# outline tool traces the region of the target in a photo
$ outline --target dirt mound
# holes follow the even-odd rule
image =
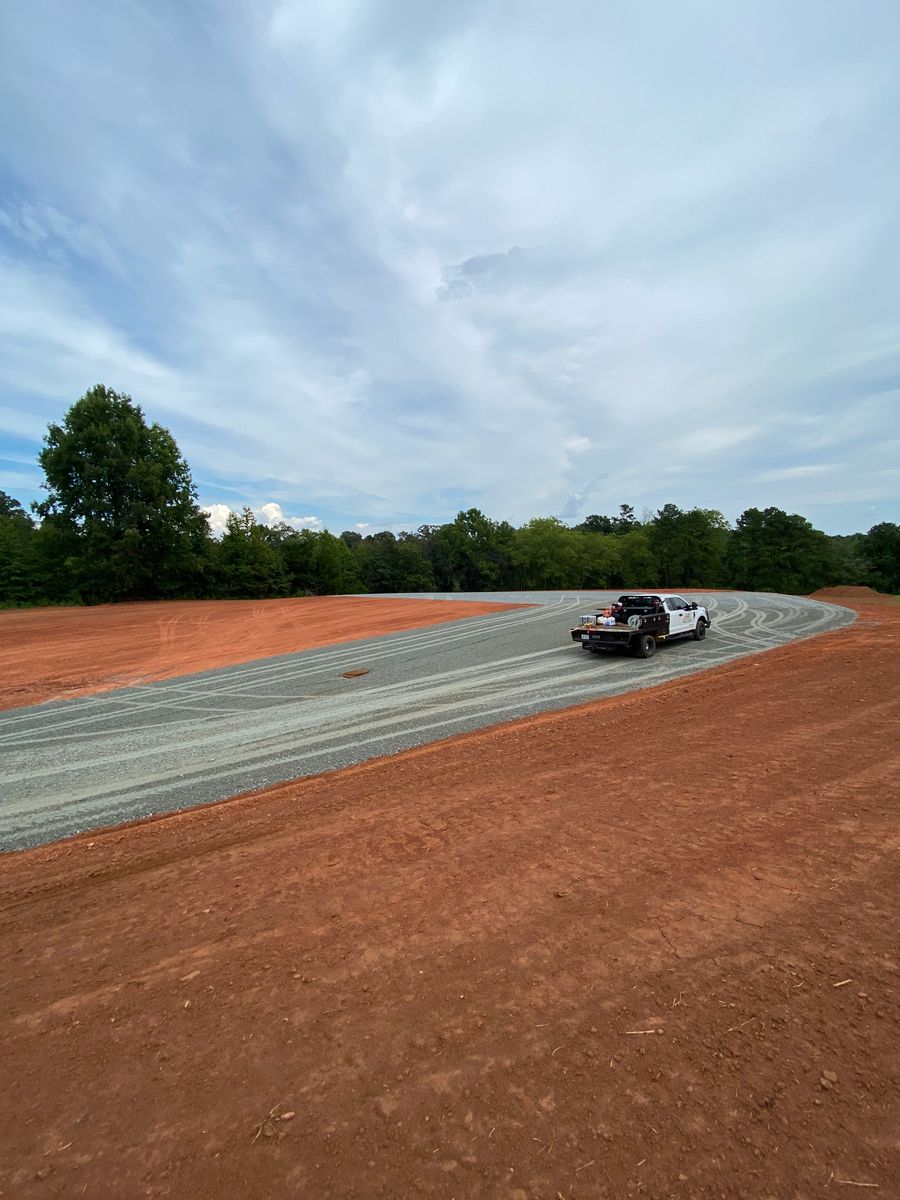
[[[866,586],[842,585],[829,588],[824,588],[810,594],[811,599],[828,602],[853,609],[859,605],[878,606],[897,606],[900,602],[900,598],[889,594],[880,593]]]
[[[822,588],[810,594],[809,598],[826,600],[832,598],[838,598],[868,600],[874,598],[891,598],[867,586],[849,585],[842,585],[832,587]]]

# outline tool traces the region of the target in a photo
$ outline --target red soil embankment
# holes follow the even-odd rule
[[[82,608],[55,608],[0,611],[0,710],[193,673],[267,657],[502,611],[524,605],[474,602],[335,596],[275,600],[197,601],[121,604]]]
[[[900,1026],[896,919],[900,887],[900,604],[861,603],[856,625],[649,690],[511,724],[230,802],[3,858],[0,884],[0,1030],[5,1074],[0,1096],[0,1191],[19,1200],[54,1196],[272,1198],[300,1196],[531,1200],[642,1197],[689,1200],[900,1194]]]

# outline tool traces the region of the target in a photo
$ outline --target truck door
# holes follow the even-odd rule
[[[666,608],[669,614],[670,634],[682,633],[693,629],[693,623],[694,613],[684,599],[676,596],[666,598]]]

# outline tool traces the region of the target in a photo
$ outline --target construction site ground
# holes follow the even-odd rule
[[[436,600],[425,602],[400,598],[329,596],[272,600],[190,601],[28,609],[0,612],[0,710],[96,693],[323,646],[492,613],[522,606]]]
[[[900,603],[857,588],[820,594],[859,612],[855,625],[656,688],[510,724],[207,807],[0,858],[0,1193],[1,1197],[382,1198],[793,1198],[900,1195],[900,866]],[[65,673],[64,647],[52,671],[35,662],[17,680],[34,702],[47,676]],[[364,598],[348,617],[347,636],[372,636],[378,603]],[[248,657],[285,652],[284,643],[267,644],[261,622]],[[80,666],[68,678],[90,687]]]

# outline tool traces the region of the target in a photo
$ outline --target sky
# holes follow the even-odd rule
[[[27,504],[43,495],[37,457],[47,428],[96,382],[127,393],[174,436],[216,525],[247,504],[261,520],[315,529],[414,529],[472,507],[513,524],[552,514],[570,523],[631,504],[639,516],[667,504],[720,509],[731,522],[747,507],[779,506],[836,535],[900,519],[900,13],[896,0],[641,3],[377,0],[117,0],[29,0],[0,10],[0,488]]]

